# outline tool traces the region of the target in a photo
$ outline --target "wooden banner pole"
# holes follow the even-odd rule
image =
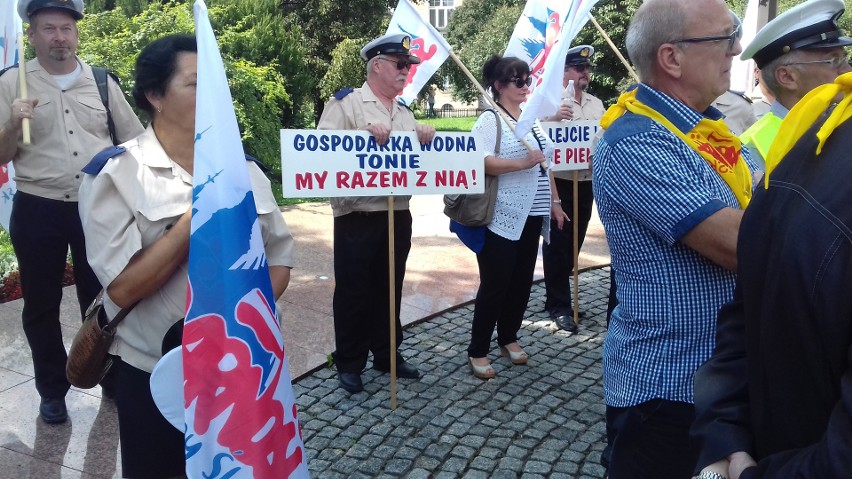
[[[628,71],[629,73],[637,84],[641,82],[641,81],[638,75],[618,49],[606,32],[601,27],[593,16],[589,15],[590,20],[607,43]]]
[[[579,208],[578,193],[579,174],[576,169],[573,173],[573,215],[574,221],[572,221],[573,225],[573,262],[574,266],[573,271],[573,321],[575,326],[579,325],[579,288],[578,284],[579,266],[579,256],[578,209]]]
[[[23,33],[19,32],[17,38],[18,64],[19,80],[21,99],[27,100],[28,98],[26,76],[26,68],[25,53],[23,43]],[[30,130],[30,123],[29,118],[24,118],[22,121],[23,145],[31,145]]]
[[[387,197],[388,217],[388,240],[389,278],[389,313],[390,322],[389,326],[390,336],[390,406],[393,411],[397,406],[397,380],[396,376],[397,370],[396,334],[397,336],[396,325],[395,258],[395,218],[394,211],[395,199],[392,195]]]

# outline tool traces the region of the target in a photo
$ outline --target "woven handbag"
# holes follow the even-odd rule
[[[97,385],[108,372],[113,363],[112,357],[107,353],[114,339],[117,326],[133,308],[135,304],[120,311],[110,322],[103,307],[103,289],[88,308],[82,325],[74,337],[68,356],[66,367],[66,375],[68,380],[73,386],[84,389],[90,389]]]
[[[446,194],[443,199],[445,205],[444,212],[449,218],[465,226],[476,227],[488,225],[492,221],[495,207],[498,188],[498,176],[485,175],[485,191],[481,194]],[[499,115],[495,110],[488,110],[494,113],[497,121],[495,157],[500,151],[502,127]]]

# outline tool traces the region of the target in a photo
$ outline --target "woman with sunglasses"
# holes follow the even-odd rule
[[[518,334],[529,298],[537,253],[539,234],[548,239],[551,214],[561,223],[566,218],[559,205],[551,202],[551,180],[543,167],[553,154],[553,144],[537,123],[524,139],[533,149],[529,150],[515,136],[505,120],[499,120],[495,112],[488,110],[479,117],[471,131],[484,152],[486,174],[499,177],[493,220],[480,231],[484,235],[477,256],[480,278],[480,286],[476,296],[470,344],[468,348],[469,364],[474,375],[482,379],[493,378],[496,373],[488,358],[492,335],[496,325],[498,345],[502,355],[508,357],[513,365],[527,364],[528,356],[518,343]],[[514,124],[521,114],[521,104],[526,100],[532,80],[527,62],[514,57],[501,57],[494,55],[483,65],[483,83],[490,91],[502,114]]]

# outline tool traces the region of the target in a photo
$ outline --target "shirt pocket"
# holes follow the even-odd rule
[[[63,133],[56,130],[62,126],[58,124],[58,112],[56,110],[57,103],[49,99],[43,100],[39,99],[39,103],[37,104],[33,113],[33,117],[30,123],[31,127],[31,140],[34,145],[38,145],[40,141],[46,138],[50,138],[55,135]]]
[[[143,183],[143,187],[139,191],[140,197],[136,200],[138,213],[137,218],[138,226],[142,239],[142,246],[147,247],[165,234],[168,229],[187,211],[190,205],[191,187],[176,179],[163,177],[147,177]]]
[[[74,98],[77,104],[75,109],[78,113],[77,120],[83,129],[100,138],[109,138],[109,133],[106,108],[99,96],[83,95],[79,95]]]

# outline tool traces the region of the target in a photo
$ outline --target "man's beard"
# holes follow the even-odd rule
[[[66,61],[74,56],[69,48],[65,47],[61,48],[50,48],[49,53],[50,58],[56,61]]]

